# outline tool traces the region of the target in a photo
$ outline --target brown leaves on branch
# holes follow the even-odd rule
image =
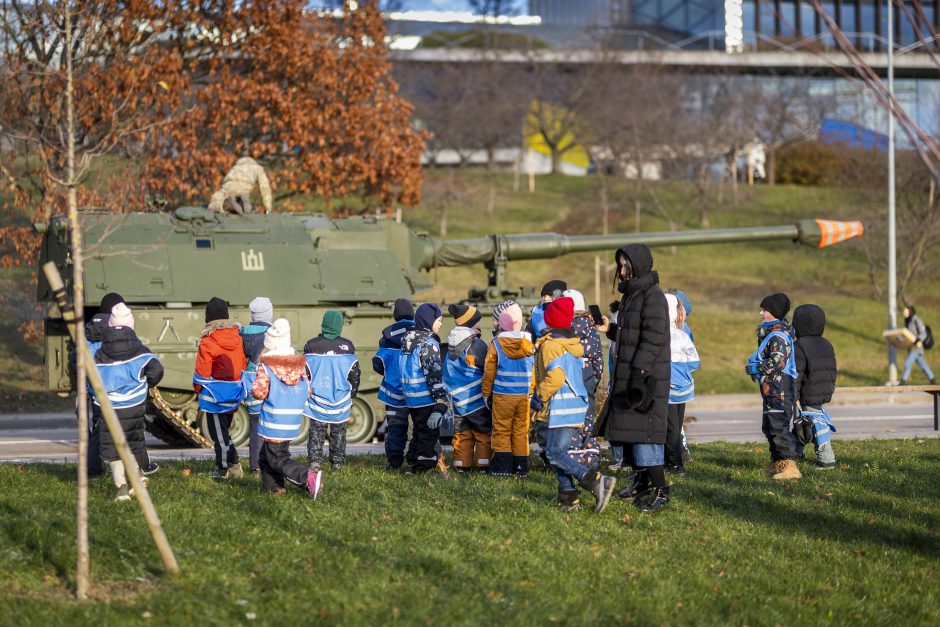
[[[143,179],[147,186],[177,202],[205,203],[238,156],[250,155],[266,167],[277,198],[316,193],[328,199],[353,195],[389,207],[395,202],[413,206],[420,197],[420,158],[424,137],[410,126],[411,104],[398,96],[387,59],[384,24],[374,2],[362,2],[357,9],[346,9],[341,17],[304,11],[304,1],[275,0],[264,2],[246,2],[212,16],[206,27],[210,32],[233,33],[225,45],[191,71],[198,74],[186,99],[194,106],[160,137]]]

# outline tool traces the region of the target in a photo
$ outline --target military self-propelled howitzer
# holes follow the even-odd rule
[[[230,316],[246,325],[250,319],[247,304],[258,295],[268,296],[275,305],[275,316],[289,319],[296,348],[318,334],[324,310],[341,309],[347,322],[343,334],[355,343],[362,368],[362,380],[348,432],[350,443],[371,439],[383,413],[375,397],[380,380],[370,366],[382,329],[393,321],[388,303],[433,287],[426,271],[438,267],[484,264],[489,272],[488,287],[471,291],[470,301],[493,304],[519,293],[506,289],[506,268],[508,261],[551,258],[571,253],[613,250],[632,241],[654,246],[774,240],[789,240],[819,248],[861,234],[861,223],[804,220],[794,225],[681,232],[569,236],[552,233],[498,235],[462,240],[441,240],[416,232],[398,222],[367,216],[334,219],[318,214],[223,215],[188,206],[169,213],[139,213],[83,212],[85,320],[95,314],[101,297],[110,291],[121,294],[134,311],[137,335],[162,360],[166,376],[151,397],[147,429],[169,443],[207,445],[205,418],[198,407],[191,383],[206,301],[216,295],[230,302]],[[46,384],[50,390],[70,391],[68,332],[40,272],[38,300],[50,303],[45,329]],[[63,277],[72,277],[67,220],[58,216],[46,225],[39,264],[54,261]],[[236,444],[247,441],[248,415],[241,409],[231,429]]]

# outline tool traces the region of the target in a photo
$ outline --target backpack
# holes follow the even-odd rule
[[[923,341],[923,345],[924,349],[931,349],[934,345],[934,339],[931,327],[925,324],[925,328],[926,336]]]

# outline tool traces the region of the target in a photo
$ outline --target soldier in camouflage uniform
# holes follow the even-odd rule
[[[254,211],[250,198],[256,184],[260,192],[264,214],[272,211],[272,193],[269,180],[262,166],[250,157],[241,157],[226,175],[221,188],[213,194],[209,204],[209,209],[214,212],[225,213],[248,214]]]

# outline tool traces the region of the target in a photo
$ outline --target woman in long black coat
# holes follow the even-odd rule
[[[619,291],[623,294],[616,321],[606,324],[607,337],[615,344],[615,354],[611,378],[610,396],[598,424],[598,435],[604,435],[609,442],[623,445],[627,460],[635,470],[631,486],[621,492],[620,497],[632,501],[645,511],[660,509],[668,503],[669,493],[663,467],[671,368],[669,319],[667,302],[659,283],[658,275],[653,269],[653,257],[648,247],[642,244],[629,244],[616,251]],[[641,500],[649,494],[649,500]]]

